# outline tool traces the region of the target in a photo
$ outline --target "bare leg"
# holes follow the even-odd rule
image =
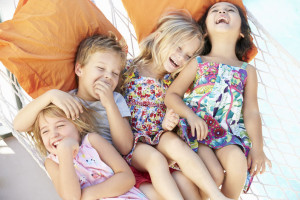
[[[224,168],[226,172],[224,183],[223,183],[221,191],[222,191],[224,195],[231,198],[238,199],[245,183],[246,178],[247,174],[247,161],[245,156],[241,149],[236,145],[230,145],[217,150],[216,149],[216,154],[219,160]]]
[[[168,159],[176,161],[180,167],[184,175],[197,185],[199,188],[209,195],[212,200],[216,199],[220,200],[224,199],[228,199],[221,193],[213,179],[210,174],[205,165],[199,156],[194,152],[192,150],[188,145],[181,140],[178,136],[171,132],[166,132],[161,136],[160,142],[157,146],[157,149],[165,155]]]
[[[220,187],[222,184],[224,180],[224,170],[215,154],[215,153],[211,148],[206,145],[203,144],[199,144],[198,153],[198,154],[206,166],[215,182],[218,187]],[[201,191],[201,195],[203,198],[204,199],[208,199],[208,196]]]
[[[190,180],[186,177],[185,177],[183,173],[179,171],[175,171],[177,172],[173,172],[172,175],[176,182],[179,188],[182,195],[183,195],[184,199],[189,200],[200,200],[202,199],[200,193],[199,188]]]
[[[184,200],[174,180],[169,171],[168,163],[165,157],[161,153],[151,146],[147,144],[142,143],[138,143],[133,153],[132,160],[132,165],[138,170],[143,171],[147,171],[150,175],[153,186],[158,193],[165,199],[180,200]]]
[[[158,193],[153,186],[152,183],[149,183],[145,182],[147,183],[142,183],[139,188],[146,196],[149,200],[163,200],[163,199]]]

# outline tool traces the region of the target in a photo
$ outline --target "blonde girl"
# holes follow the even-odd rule
[[[147,199],[140,191],[133,187],[135,182],[134,177],[129,167],[113,146],[102,137],[94,132],[93,120],[89,112],[83,107],[83,111],[78,118],[74,120],[67,118],[66,114],[59,108],[53,104],[49,104],[38,114],[32,128],[33,137],[36,144],[40,151],[45,155],[49,153],[45,161],[45,166],[59,195],[64,199]]]
[[[149,173],[154,188],[157,192],[159,196],[151,199],[199,199],[199,188],[204,191],[213,199],[226,199],[218,189],[201,159],[175,134],[171,131],[176,125],[178,121],[178,117],[172,110],[166,111],[166,107],[164,101],[165,94],[173,79],[171,75],[181,70],[185,63],[196,53],[201,49],[201,42],[202,35],[196,23],[189,15],[184,13],[174,12],[162,17],[158,22],[157,29],[140,44],[140,55],[134,59],[125,75],[124,96],[131,112],[131,117],[130,121],[135,138],[134,148],[126,157],[129,163],[140,171]],[[171,175],[169,169],[169,161],[174,161],[178,164],[183,174],[187,177],[185,186],[180,185],[183,181],[178,181],[178,186]]]

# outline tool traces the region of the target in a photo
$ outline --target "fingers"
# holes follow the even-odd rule
[[[197,140],[201,140],[200,141],[204,140],[207,136],[208,132],[208,128],[206,123],[202,120],[201,120],[200,124],[199,124],[197,129],[196,127],[197,133]]]
[[[196,135],[194,136],[197,136],[197,140],[201,140],[201,126],[197,126],[196,125],[195,130]]]
[[[250,172],[251,175],[257,175],[259,172],[259,174],[263,174],[266,170],[266,164],[268,165],[271,170],[272,166],[272,165],[270,160],[268,159],[267,159],[263,161],[253,161],[252,166],[251,163],[251,159],[248,158],[248,168],[250,168]],[[250,161],[250,167],[249,166],[249,159]]]
[[[75,148],[73,152],[73,158],[77,158],[76,157],[79,151],[79,148]]]
[[[197,132],[195,126],[193,125],[191,125],[191,131],[192,137],[195,137],[195,132]]]
[[[167,124],[166,127],[166,129],[170,131],[174,129],[172,128],[176,127],[171,124]]]
[[[80,103],[76,100],[72,98],[73,99],[69,99],[65,104],[65,108],[64,110],[68,118],[70,118],[71,116],[72,120],[75,120],[77,118],[79,118],[81,112],[82,114],[83,110],[83,109]]]
[[[252,163],[250,170],[251,177],[252,176],[256,174],[257,167],[256,164],[254,164]]]
[[[267,163],[270,169],[272,169],[272,164],[270,160],[268,158],[266,162]]]
[[[264,161],[261,165],[260,175],[261,174],[263,174],[264,173],[266,168],[265,163]]]
[[[191,128],[191,133],[193,137],[196,137],[198,141],[200,141],[204,140],[207,136],[208,132],[208,128],[206,123],[200,118],[199,118],[196,123],[192,123],[190,124]]]
[[[79,118],[80,114],[81,113],[83,112],[83,108],[82,107],[78,101],[74,100],[75,101],[70,102],[70,104],[68,104],[68,107],[73,120],[76,120],[74,119]]]
[[[260,174],[263,174],[265,172],[266,168],[266,163],[268,165],[269,169],[272,169],[272,165],[271,161],[267,158],[266,158],[265,162],[262,163],[262,171],[261,169]]]
[[[96,81],[94,85],[94,90],[95,92],[98,96],[100,101],[101,101],[101,97],[106,96],[106,93],[107,95],[109,91],[111,93],[113,92],[111,86],[102,81]]]
[[[51,102],[63,110],[67,117],[67,118],[71,118],[74,120],[79,117],[80,113],[84,112],[83,111],[83,109],[80,103],[71,95],[67,93],[63,92],[58,92],[60,93],[53,93]]]
[[[208,133],[208,127],[206,123],[204,123],[204,130],[202,140],[203,140],[207,137]]]

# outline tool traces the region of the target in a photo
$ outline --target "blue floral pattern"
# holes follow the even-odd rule
[[[183,100],[193,111],[207,123],[209,132],[205,140],[199,141],[191,135],[191,131],[186,119],[181,118],[179,122],[179,129],[178,133],[193,150],[197,152],[200,143],[204,144],[213,149],[218,149],[228,145],[234,144],[239,145],[247,156],[251,146],[251,142],[245,128],[242,115],[243,97],[243,93],[247,78],[247,73],[246,69],[247,63],[245,63],[240,67],[231,66],[223,64],[206,62],[204,63],[199,63],[197,73],[190,92],[186,94]],[[247,180],[244,189],[245,193],[249,188],[253,178],[248,172]]]

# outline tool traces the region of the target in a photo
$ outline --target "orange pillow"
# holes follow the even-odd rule
[[[122,38],[120,34],[95,5],[89,0],[53,0],[49,1],[41,0],[19,0],[13,19],[0,24],[0,60],[16,77],[19,83],[22,87],[31,97],[35,98],[47,91],[54,88],[68,91],[77,87],[75,79],[74,68],[74,61],[77,48],[81,40],[89,36],[96,34],[106,34],[110,31],[114,32],[119,39]]]
[[[154,31],[156,24],[159,18],[164,12],[169,11],[175,9],[185,9],[189,11],[194,19],[197,21],[203,16],[207,9],[215,3],[224,1],[232,3],[239,6],[246,14],[246,10],[243,4],[242,0],[162,0],[164,1],[158,0],[122,0],[123,4],[134,27],[138,41],[139,42],[153,31]],[[254,43],[252,47],[247,53],[247,57],[248,55],[249,60],[253,59],[257,53],[257,50]]]

